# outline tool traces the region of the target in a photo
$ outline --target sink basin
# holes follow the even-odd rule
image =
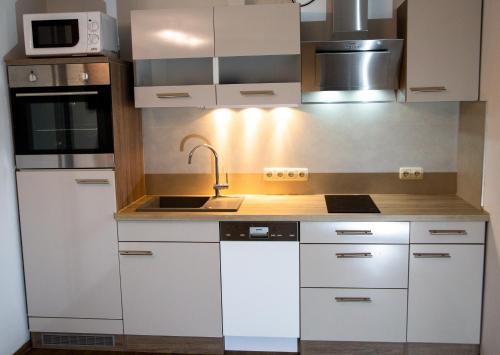
[[[183,212],[237,212],[244,198],[240,197],[218,197],[218,198],[207,196],[156,196],[146,202],[135,210],[138,212],[176,212],[174,211]]]

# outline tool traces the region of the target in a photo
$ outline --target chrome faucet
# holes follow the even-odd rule
[[[219,159],[218,155],[216,151],[211,145],[206,144],[202,144],[197,146],[196,146],[190,151],[188,160],[188,164],[192,164],[192,158],[195,151],[199,148],[205,148],[209,150],[213,153],[215,162],[215,183],[213,186],[215,192],[215,196],[216,198],[221,197],[220,190],[227,189],[229,188],[227,172],[226,175],[226,181],[225,185],[220,183],[219,170]]]

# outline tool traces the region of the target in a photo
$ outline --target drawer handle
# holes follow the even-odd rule
[[[109,185],[110,183],[111,182],[107,179],[75,179],[75,180],[77,184],[86,185]]]
[[[336,302],[372,302],[371,298],[367,297],[335,297]]]
[[[120,256],[121,255],[128,256],[152,256],[154,252],[150,251],[119,251]]]
[[[413,92],[421,92],[425,93],[438,92],[442,92],[447,91],[447,88],[444,86],[430,86],[428,87],[412,87],[409,89]]]
[[[178,93],[158,93],[156,94],[157,98],[162,99],[168,99],[185,98],[189,98],[191,97],[189,93],[184,92],[180,92]]]
[[[368,252],[369,253],[336,253],[337,258],[372,258],[373,256],[373,254]]]
[[[240,94],[244,96],[256,96],[258,95],[271,96],[275,95],[275,92],[272,90],[251,90],[247,91],[240,91]]]
[[[370,230],[336,230],[336,234],[340,236],[372,236],[373,234],[374,233]]]
[[[417,258],[451,258],[451,257],[450,253],[413,253],[414,257]]]
[[[434,236],[446,236],[457,235],[462,236],[467,235],[467,231],[465,230],[429,230],[429,233]]]

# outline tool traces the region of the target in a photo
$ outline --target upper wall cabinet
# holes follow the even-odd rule
[[[213,7],[202,7],[198,8],[159,10],[140,10],[131,12],[132,43],[135,77],[135,107],[211,107],[216,105],[216,97],[213,79],[214,35],[213,26]]]
[[[133,11],[131,17],[133,54],[135,73],[135,107],[201,107],[286,106],[300,104],[300,9],[299,4],[288,4],[209,7],[157,10],[145,10]]]
[[[213,17],[213,7],[201,7],[199,8],[186,8],[162,10],[137,10],[131,12],[132,42],[133,60],[189,58],[214,57]]]
[[[241,56],[286,55],[300,54],[300,10],[298,5],[288,4],[277,4],[273,5],[229,6],[215,8],[215,57]]]
[[[400,38],[406,38],[406,73],[403,77],[401,93],[407,102],[462,101],[478,101],[480,62],[481,22],[482,0],[407,0],[398,8],[398,29]]]

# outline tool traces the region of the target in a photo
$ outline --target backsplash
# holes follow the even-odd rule
[[[191,109],[149,109],[143,110],[145,168],[146,174],[191,174],[210,173],[212,167],[208,152],[202,151],[197,152],[192,165],[187,164],[188,151],[197,144],[211,143],[219,152],[224,170],[233,173],[262,173],[263,167],[306,167],[312,173],[397,173],[401,166],[422,166],[426,172],[457,172],[457,144],[459,117],[459,103],[398,104],[394,103],[377,103],[370,104],[304,105],[298,108],[254,109],[219,109],[213,110]]]

